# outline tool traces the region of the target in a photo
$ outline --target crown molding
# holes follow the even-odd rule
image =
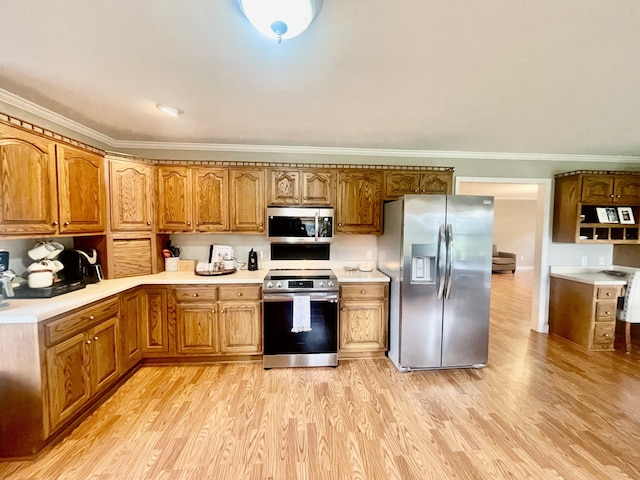
[[[228,144],[206,143],[129,141],[114,139],[5,90],[0,88],[0,101],[57,124],[116,149],[120,148],[135,150],[169,150],[223,152],[291,154],[347,156],[414,158],[486,160],[519,161],[574,162],[625,163],[640,164],[640,156],[592,155],[496,152],[451,151],[394,149],[352,148],[330,147]]]

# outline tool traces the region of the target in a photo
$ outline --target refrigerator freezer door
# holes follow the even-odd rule
[[[493,198],[473,196],[447,196],[447,207],[448,241],[450,260],[450,275],[447,282],[447,298],[444,303],[442,338],[442,367],[477,366],[487,364],[490,305],[492,241],[493,235]]]
[[[404,263],[400,315],[400,340],[399,363],[402,368],[439,368],[441,364],[441,352],[443,300],[438,298],[438,286],[442,284],[443,279],[439,278],[438,268],[434,268],[435,282],[411,282],[413,252],[424,252],[435,257],[438,247],[440,227],[445,224],[445,213],[446,197],[441,195],[406,195],[404,199],[403,234],[402,245]],[[442,265],[442,260],[434,259],[437,264]]]

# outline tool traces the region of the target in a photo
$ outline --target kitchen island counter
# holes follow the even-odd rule
[[[630,267],[620,266],[613,266],[585,267],[551,267],[550,273],[550,277],[564,279],[596,286],[622,286],[627,285],[628,275],[638,269]],[[610,270],[625,273],[625,276],[619,276],[603,273],[604,270]]]

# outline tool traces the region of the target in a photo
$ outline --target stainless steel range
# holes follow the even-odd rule
[[[263,368],[321,366],[337,366],[338,324],[338,282],[332,270],[271,270],[264,279],[263,288],[263,315],[264,349]]]

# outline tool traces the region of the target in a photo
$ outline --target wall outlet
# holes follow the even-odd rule
[[[588,260],[586,256],[582,256],[584,257],[581,257],[581,264],[582,266],[586,266],[588,263],[587,259]]]
[[[599,257],[599,265],[605,265],[605,257]]]

